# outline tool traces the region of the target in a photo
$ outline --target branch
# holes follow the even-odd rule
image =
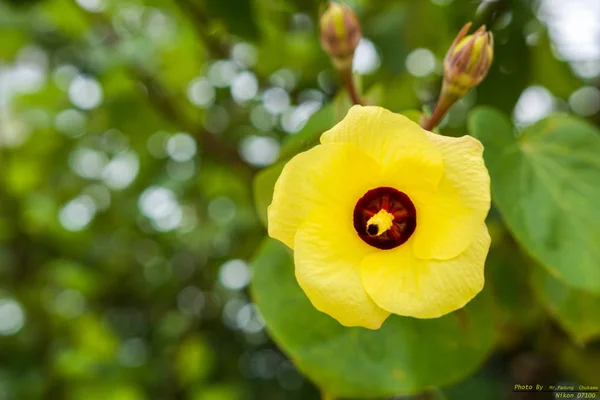
[[[228,57],[230,44],[228,43],[222,43],[221,41],[210,35],[206,28],[208,25],[208,19],[204,12],[198,8],[198,7],[187,0],[175,0],[175,1],[183,13],[191,19],[191,22],[196,32],[208,51],[209,55],[214,58],[224,58]]]
[[[242,161],[237,150],[230,147],[206,130],[194,126],[196,125],[186,120],[185,116],[180,113],[173,95],[153,77],[141,68],[137,67],[133,67],[131,71],[135,78],[142,82],[148,90],[148,99],[153,106],[166,118],[190,133],[197,139],[200,148],[212,155],[235,166],[244,168],[251,171],[251,167]]]
[[[209,132],[197,126],[195,122],[189,120],[184,114],[180,112],[177,106],[176,96],[171,93],[168,89],[145,69],[140,65],[132,65],[129,69],[131,75],[145,85],[148,90],[148,100],[164,117],[183,130],[187,131],[195,137],[199,145],[199,148],[204,150],[209,154],[226,162],[246,172],[252,172],[253,168],[242,161],[237,150],[229,146],[224,142]],[[110,21],[104,15],[98,14],[91,15],[84,12],[87,18],[93,22],[98,21],[106,28],[109,33],[106,37],[113,46],[120,38],[117,32],[115,32]],[[203,14],[193,14],[199,18],[203,18]],[[179,2],[188,3],[183,0],[176,0]]]

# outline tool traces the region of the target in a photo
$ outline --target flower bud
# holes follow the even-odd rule
[[[483,80],[490,68],[493,58],[493,37],[491,32],[487,32],[484,25],[473,34],[465,36],[472,23],[468,23],[462,29],[457,36],[447,53],[444,60],[444,89],[447,93],[458,97],[462,97],[470,90],[477,85]]]
[[[321,45],[331,58],[335,66],[340,70],[350,69],[352,61],[355,50],[361,38],[361,29],[359,21],[353,11],[345,4],[331,2],[326,10],[321,17],[320,24],[320,35]]]

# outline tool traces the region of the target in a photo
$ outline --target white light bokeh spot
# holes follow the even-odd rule
[[[25,323],[25,314],[20,304],[12,299],[4,298],[0,300],[0,335],[5,336],[13,335],[19,332],[23,327]]]
[[[39,65],[30,63],[25,63],[16,65],[7,75],[7,85],[13,90],[18,93],[34,93],[40,90],[43,86],[45,82],[45,68]]]
[[[234,77],[238,72],[238,67],[236,63],[230,60],[220,60],[215,62],[209,67],[208,74],[208,79],[213,86],[222,88],[227,87],[230,85]]]
[[[69,160],[69,164],[72,170],[80,176],[87,179],[96,179],[101,177],[104,168],[108,161],[106,154],[97,150],[86,148],[76,148],[70,155]]]
[[[572,110],[577,114],[586,117],[594,115],[600,111],[600,91],[598,88],[591,86],[587,86],[579,89],[572,93],[569,99],[569,104]]]
[[[234,60],[241,63],[247,67],[251,67],[255,65],[257,61],[257,53],[256,49],[252,44],[241,42],[234,45],[231,51],[231,55]]]
[[[321,101],[308,100],[296,107],[290,107],[283,115],[281,119],[281,124],[284,131],[290,134],[294,134],[301,130],[306,124],[312,115],[320,109],[322,105]]]
[[[187,96],[191,103],[199,107],[203,108],[207,108],[213,105],[215,100],[216,94],[215,90],[211,83],[207,79],[203,77],[199,77],[192,80],[189,84],[187,90]]]
[[[131,150],[119,153],[107,164],[103,171],[103,181],[108,187],[114,190],[120,190],[129,186],[135,179],[139,171],[139,158],[136,152]]]
[[[93,12],[100,12],[104,10],[106,6],[104,0],[76,0],[77,4],[82,8],[88,11]]]
[[[87,117],[81,111],[74,109],[66,109],[57,114],[54,121],[55,128],[60,132],[70,137],[80,137],[86,133]]]
[[[162,187],[153,186],[145,190],[138,199],[138,207],[145,216],[152,220],[154,227],[160,231],[169,231],[175,229],[181,224],[183,213],[179,203],[172,190]]]
[[[249,163],[256,166],[266,166],[271,164],[276,161],[279,155],[280,147],[279,143],[275,138],[250,135],[243,140],[241,144],[241,154],[244,160]]]
[[[290,103],[290,98],[288,92],[282,88],[278,87],[273,87],[264,91],[262,95],[263,104],[266,110],[273,114],[278,114],[282,113],[289,107]]]
[[[236,204],[229,198],[224,196],[220,196],[211,200],[208,205],[208,214],[211,219],[220,224],[226,224],[233,220],[236,214]]]
[[[40,90],[46,82],[46,74],[48,63],[48,57],[43,49],[33,46],[27,46],[18,51],[15,66],[3,68],[0,65],[0,107],[4,104],[8,104],[13,93],[34,93]]]
[[[167,152],[172,159],[176,161],[182,162],[187,161],[191,159],[196,155],[197,147],[196,142],[192,136],[187,133],[183,132],[179,132],[170,137],[167,142]]]
[[[270,75],[269,81],[272,85],[281,87],[288,91],[292,90],[296,87],[298,79],[297,75],[291,69],[285,68],[281,68]]]
[[[415,76],[420,77],[424,77],[434,72],[436,64],[436,59],[434,54],[428,49],[423,48],[419,48],[414,50],[410,53],[408,55],[405,62],[408,72]]]
[[[535,122],[543,118],[552,112],[555,108],[555,100],[551,93],[545,88],[541,86],[530,86],[522,93],[515,107],[513,118],[518,125],[527,125]]]
[[[153,7],[146,10],[146,16],[144,26],[144,30],[147,36],[157,43],[167,43],[172,41],[175,32],[174,27],[175,23],[169,16],[159,9]]]
[[[96,207],[92,198],[87,195],[82,195],[67,203],[59,212],[59,219],[62,226],[67,230],[74,232],[83,230],[93,219],[96,213]]]
[[[103,91],[101,86],[98,81],[91,77],[79,75],[69,83],[68,94],[69,98],[72,104],[81,109],[88,110],[94,109],[100,105],[103,99]]]
[[[236,102],[240,103],[244,103],[256,97],[258,90],[258,81],[255,75],[251,72],[247,71],[243,71],[235,76],[232,81],[231,86],[231,92],[232,96]]]
[[[228,289],[237,290],[242,289],[248,285],[251,279],[251,273],[247,263],[239,259],[234,259],[226,262],[222,265],[219,271],[219,280],[222,285]]]
[[[240,329],[246,333],[255,333],[259,332],[264,329],[265,323],[263,318],[255,304],[248,303],[242,306],[238,311],[236,315],[236,324],[238,329]]]
[[[369,39],[362,38],[356,48],[353,60],[353,71],[361,75],[369,74],[375,71],[380,67],[381,61],[375,45]]]
[[[548,27],[551,38],[560,57],[570,62],[575,72],[585,78],[592,78],[600,75],[600,22],[600,1],[594,0],[540,0],[537,15]]]
[[[13,148],[18,147],[24,144],[30,135],[30,131],[23,120],[14,115],[6,109],[0,108],[0,147],[4,147]]]

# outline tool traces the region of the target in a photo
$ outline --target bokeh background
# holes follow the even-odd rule
[[[336,72],[320,48],[317,29],[322,2],[315,0],[0,0],[0,399],[115,399],[120,400],[159,399],[232,400],[243,399],[318,399],[319,392],[270,339],[263,319],[247,291],[253,275],[248,264],[266,232],[255,210],[251,183],[256,172],[278,160],[281,143],[302,130],[311,116],[336,99],[344,98]],[[353,68],[370,101],[397,111],[433,106],[441,84],[441,60],[458,30],[468,21],[489,26],[496,36],[496,60],[485,82],[454,107],[440,128],[446,135],[464,135],[468,110],[479,104],[493,105],[511,116],[518,127],[530,124],[557,110],[570,112],[600,124],[600,2],[596,0],[377,0],[348,0],[362,22],[364,36],[356,52]],[[524,379],[578,381],[580,375],[600,371],[600,358],[582,361],[575,357],[600,346],[598,341],[559,357],[563,345],[540,347],[526,322],[501,325],[502,343],[477,375],[442,391],[449,398],[527,398],[509,391],[511,384]],[[556,324],[541,317],[548,331],[559,337],[567,337]]]

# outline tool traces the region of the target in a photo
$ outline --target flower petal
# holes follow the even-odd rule
[[[483,147],[478,140],[470,136],[456,138],[446,137],[428,132],[428,136],[437,144],[443,154],[444,164],[444,173],[435,193],[415,192],[411,198],[417,210],[417,225],[414,235],[414,253],[419,259],[449,259],[455,257],[464,251],[474,239],[487,215],[490,208],[490,179],[482,155]]]
[[[431,141],[424,130],[417,124],[404,116],[376,106],[353,106],[343,120],[321,136],[321,143],[351,143],[357,145],[367,154],[382,166],[383,173],[387,175],[391,174],[395,176],[400,190],[417,185],[427,185],[435,187],[441,178],[443,170],[442,156],[438,148]]]
[[[361,326],[371,329],[378,329],[390,313],[377,306],[364,290],[360,276],[360,262],[364,256],[377,250],[363,242],[358,236],[351,225],[345,220],[351,220],[348,215],[338,210],[333,211],[322,208],[312,214],[309,218],[298,230],[296,235],[294,256],[296,276],[300,285],[311,301],[315,308],[331,316],[346,326]]]
[[[356,203],[364,193],[373,187],[374,183],[379,177],[379,166],[356,146],[345,144],[327,144],[317,146],[305,152],[298,154],[287,163],[275,185],[272,203],[268,208],[268,231],[270,236],[281,241],[291,248],[294,248],[294,237],[299,226],[316,206],[323,205],[332,208],[339,208],[345,210],[351,225],[353,212]]]
[[[449,260],[421,260],[414,257],[410,246],[403,245],[394,250],[371,253],[364,258],[361,264],[361,278],[366,291],[380,307],[395,314],[420,318],[437,318],[462,307],[482,290],[484,282],[484,266],[490,243],[490,237],[485,224],[480,224],[477,235],[473,243],[459,256]]]

